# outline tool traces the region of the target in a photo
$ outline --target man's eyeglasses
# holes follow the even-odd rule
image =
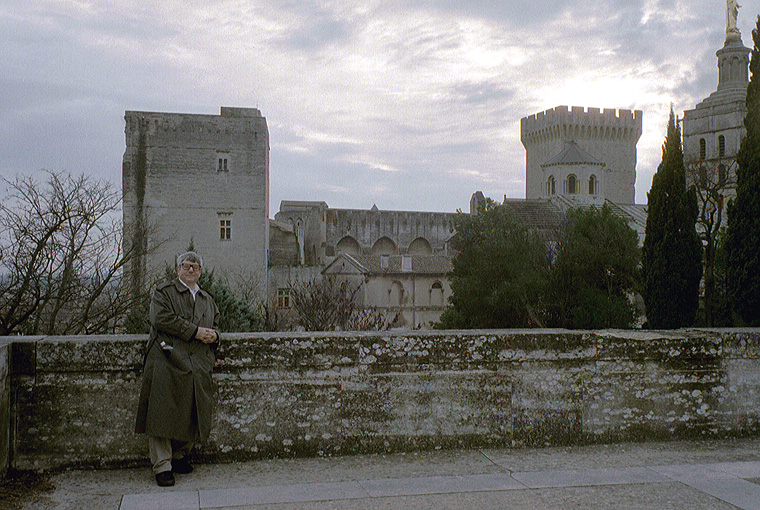
[[[189,263],[185,262],[181,264],[181,268],[186,271],[188,271],[192,269],[196,272],[200,271],[201,266],[199,264],[195,263]]]

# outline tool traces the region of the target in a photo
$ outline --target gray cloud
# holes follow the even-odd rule
[[[643,201],[659,157],[668,107],[672,101],[680,114],[714,91],[717,83],[715,52],[722,44],[724,28],[721,0],[612,0],[608,1],[422,0],[353,2],[345,0],[163,3],[101,2],[81,11],[75,3],[42,0],[0,6],[0,171],[3,176],[45,168],[82,171],[120,183],[124,109],[218,114],[220,105],[260,106],[271,127],[270,181],[273,213],[283,199],[325,200],[333,207],[379,207],[400,209],[451,210],[466,206],[476,188],[493,197],[520,197],[524,184],[524,151],[519,141],[519,118],[559,104],[644,109],[645,133],[639,144],[638,201]],[[744,0],[739,22],[747,45],[760,0]]]
[[[279,7],[282,11],[282,15],[291,22],[292,27],[288,32],[275,39],[275,43],[289,50],[298,50],[308,52],[317,51],[340,44],[350,37],[352,30],[349,20],[343,19],[335,12],[327,9],[319,3],[300,1],[296,2],[284,2]]]

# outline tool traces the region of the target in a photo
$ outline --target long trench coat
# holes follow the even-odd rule
[[[215,360],[215,350],[219,343],[205,344],[194,337],[198,327],[217,328],[219,320],[219,310],[211,295],[201,289],[197,292],[195,301],[189,289],[177,279],[158,286],[154,291],[150,307],[150,336],[138,406],[135,431],[158,437],[194,442],[207,439],[210,431],[214,404],[214,385],[211,374]],[[173,347],[167,356],[160,345],[162,341]]]

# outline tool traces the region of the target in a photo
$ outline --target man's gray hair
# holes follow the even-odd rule
[[[189,251],[178,256],[177,261],[177,266],[179,266],[186,261],[198,263],[203,268],[203,262],[201,256],[195,252]]]

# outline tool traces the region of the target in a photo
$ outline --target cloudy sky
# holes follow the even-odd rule
[[[258,107],[266,117],[270,132],[270,216],[274,216],[281,200],[325,200],[331,207],[445,211],[467,209],[471,193],[479,189],[492,198],[524,198],[525,152],[519,140],[519,118],[559,105],[636,109],[644,111],[644,133],[638,144],[637,202],[644,203],[660,157],[670,103],[679,115],[715,90],[717,84],[716,53],[725,39],[725,0],[478,0],[327,0],[0,0],[0,175],[7,178],[44,169],[83,172],[106,179],[120,188],[125,110],[218,114],[220,106]],[[748,47],[760,0],[740,0],[739,28]]]

